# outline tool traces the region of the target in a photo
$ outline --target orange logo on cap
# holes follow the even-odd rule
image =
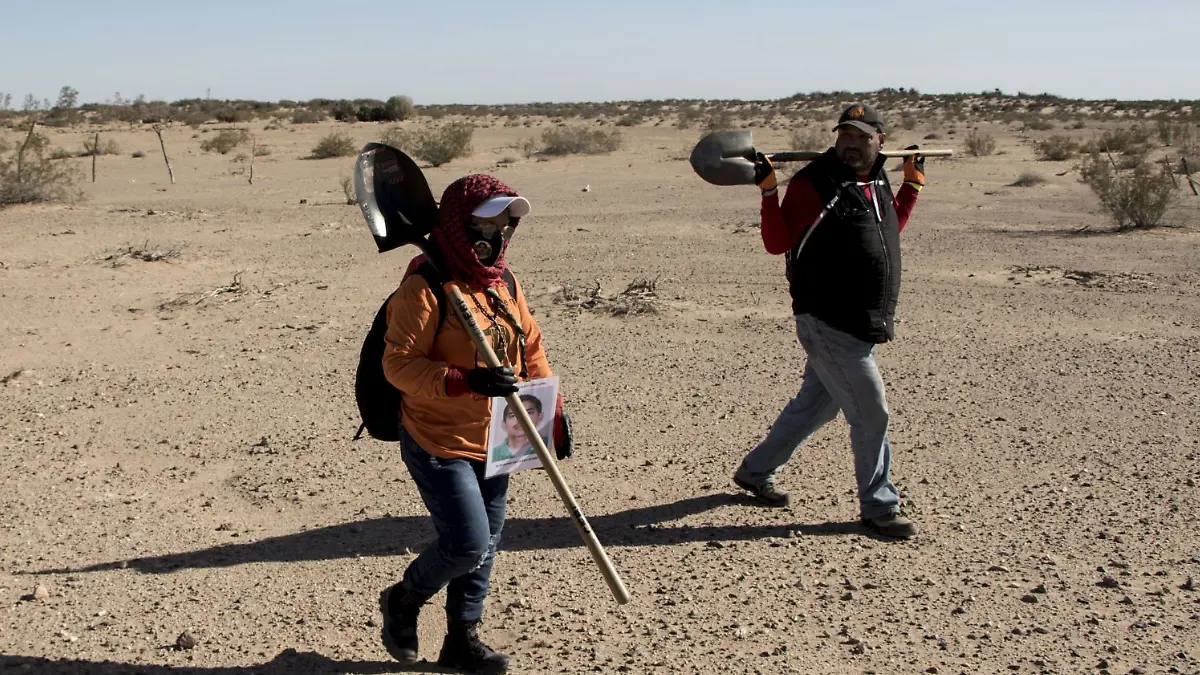
[[[848,117],[854,119],[863,117],[865,114],[865,110],[860,106],[854,106],[848,113]]]

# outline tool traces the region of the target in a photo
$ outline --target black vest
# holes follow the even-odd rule
[[[836,328],[868,342],[883,343],[894,338],[894,316],[901,283],[901,262],[898,219],[893,206],[893,193],[883,168],[886,158],[879,155],[869,175],[874,199],[869,199],[852,171],[839,160],[831,149],[799,171],[797,175],[809,181],[827,208],[823,218],[809,230],[787,255],[787,274],[794,314],[810,314]]]

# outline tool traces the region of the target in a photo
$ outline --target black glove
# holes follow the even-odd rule
[[[473,392],[488,397],[503,397],[518,391],[517,380],[511,367],[506,366],[492,368],[476,367],[467,372],[467,380],[468,388]]]
[[[756,185],[765,193],[769,193],[777,188],[777,179],[773,165],[769,159],[763,153],[759,152],[755,155],[754,166],[754,180]]]

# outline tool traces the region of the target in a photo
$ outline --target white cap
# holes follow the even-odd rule
[[[487,199],[473,211],[472,215],[484,218],[490,218],[498,215],[503,212],[506,208],[510,210],[510,216],[520,218],[528,215],[531,209],[531,205],[524,197],[516,196],[506,196],[502,195]]]

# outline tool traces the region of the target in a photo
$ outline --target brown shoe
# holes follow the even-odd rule
[[[861,518],[862,524],[873,532],[885,536],[900,539],[907,539],[917,536],[918,528],[913,521],[899,513],[891,513],[871,518]]]
[[[756,500],[766,506],[778,508],[788,506],[790,502],[789,494],[775,487],[773,479],[769,478],[759,484],[754,484],[741,478],[735,474],[733,480],[738,487],[751,493]]]

